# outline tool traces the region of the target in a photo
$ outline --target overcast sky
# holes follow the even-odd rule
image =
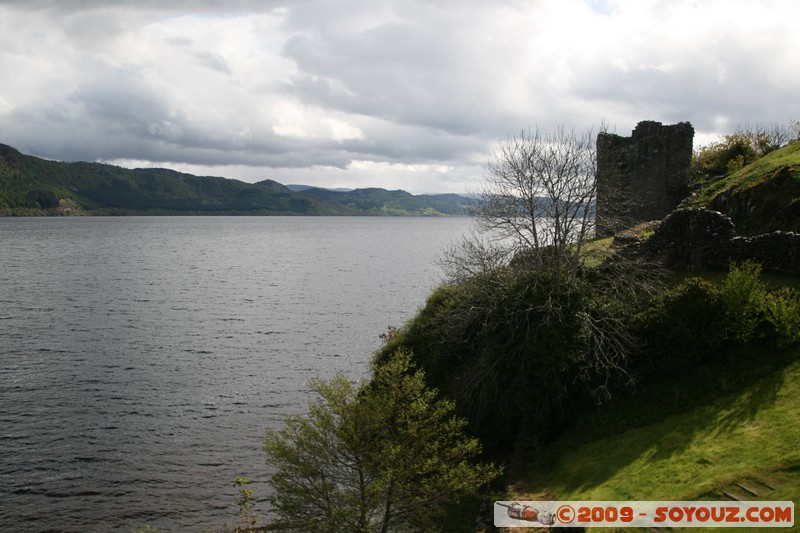
[[[219,175],[251,182],[267,179],[332,187],[378,186],[415,192],[462,192],[474,190],[495,141],[536,125],[546,130],[560,123],[590,128],[605,120],[611,130],[627,136],[639,120],[691,121],[702,144],[735,129],[738,124],[782,123],[800,119],[800,3],[796,0],[174,0],[0,0],[0,142],[41,157],[69,161],[103,161],[130,167],[161,166],[203,175]]]

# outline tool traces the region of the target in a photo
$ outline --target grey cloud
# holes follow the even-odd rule
[[[215,54],[208,52],[196,52],[192,54],[197,61],[201,64],[216,71],[227,75],[231,75],[231,70],[227,62],[221,57]]]
[[[572,32],[556,36],[555,50],[540,50],[541,42],[518,43],[548,26],[549,20],[534,18],[540,6],[563,6],[568,0],[487,2],[392,0],[284,0],[266,1],[128,0],[122,1],[0,0],[0,9],[30,25],[17,35],[11,22],[1,23],[0,45],[0,68],[28,69],[18,76],[31,76],[30,90],[22,83],[0,85],[0,140],[35,154],[65,160],[124,159],[211,166],[302,169],[324,166],[345,169],[354,160],[388,163],[449,165],[456,180],[472,174],[495,140],[535,125],[546,128],[560,122],[585,127],[604,118],[626,135],[638,120],[692,121],[698,130],[715,131],[721,118],[767,122],[800,118],[793,54],[792,36],[769,33],[759,43],[731,34],[690,53],[644,41],[643,50],[621,47],[615,52],[629,62],[627,71],[613,64],[614,56],[593,56],[593,46],[603,50],[603,42],[584,42]],[[49,87],[40,73],[63,69],[58,88]],[[215,19],[204,31],[194,32],[181,15],[195,15],[194,23]],[[217,14],[243,24],[241,41]],[[505,27],[522,13],[533,27]],[[248,29],[247,13],[271,13],[255,18],[258,30]],[[331,122],[341,122],[346,135],[333,135]],[[563,67],[568,75],[553,82],[551,74]],[[617,20],[619,10],[596,17]],[[207,35],[224,36],[229,42],[218,43]],[[718,67],[725,73],[725,80],[716,80]],[[675,2],[663,2],[658,9],[670,8]],[[670,69],[651,68],[662,63]]]
[[[492,78],[484,73],[462,73],[472,58],[463,56],[464,35],[456,28],[442,33],[441,16],[449,16],[445,3],[380,4],[369,2],[340,3],[318,2],[287,2],[285,29],[293,36],[284,47],[285,55],[298,65],[299,74],[279,84],[283,94],[309,105],[353,116],[367,137],[340,142],[321,139],[289,139],[272,134],[268,124],[247,139],[236,138],[224,125],[221,129],[186,117],[165,99],[158,87],[147,83],[141,72],[125,67],[111,68],[100,62],[77,69],[86,78],[64,103],[52,102],[45,106],[51,115],[59,115],[64,128],[52,128],[37,141],[32,129],[48,130],[48,118],[43,112],[27,114],[28,126],[17,128],[17,135],[43,155],[64,159],[139,159],[157,161],[181,160],[193,164],[238,164],[293,168],[314,165],[344,168],[354,159],[400,163],[450,163],[486,149],[486,128],[503,122],[486,102],[492,88]],[[253,8],[255,3],[235,2],[211,8],[203,2],[173,2],[168,5],[147,1],[108,4],[100,1],[69,3],[35,0],[24,3],[24,8],[64,14],[62,28],[89,49],[136,25],[164,13],[229,12]],[[192,38],[177,37],[166,40],[193,60],[224,74],[230,74],[230,67],[222,57],[200,47]],[[279,6],[280,2],[257,2],[259,9],[268,10]],[[80,133],[66,135],[68,122],[80,125]],[[1,0],[0,5],[22,5]],[[373,117],[365,124],[358,117]],[[92,30],[104,25],[111,30]]]
[[[192,39],[185,37],[171,37],[166,39],[166,42],[174,46],[179,47],[187,47],[192,45],[194,41]]]
[[[137,78],[124,71],[113,71],[109,71],[109,78],[82,85],[69,99],[78,106],[80,112],[85,114],[85,118],[111,129],[122,129],[140,134],[145,133],[148,125],[166,115],[167,111],[154,89],[148,87]]]
[[[96,10],[118,9],[127,10],[155,10],[163,12],[189,12],[212,13],[248,12],[259,12],[272,10],[285,4],[288,0],[227,0],[223,2],[215,0],[171,0],[167,2],[160,0],[116,0],[112,2],[104,0],[0,0],[0,6],[6,6],[34,11],[48,10],[60,13]]]
[[[404,126],[385,123],[384,125],[367,128],[367,141],[352,141],[346,145],[356,159],[376,161],[383,160],[398,163],[445,163],[463,158],[474,152],[482,149],[485,145],[483,141],[478,139],[457,137],[421,127]]]
[[[706,56],[700,53],[690,61],[678,62],[673,68],[662,70],[637,66],[626,71],[606,65],[587,70],[587,75],[574,87],[575,96],[595,102],[599,108],[608,103],[617,107],[625,103],[633,120],[645,110],[651,116],[638,118],[655,118],[671,122],[689,120],[700,130],[711,131],[719,127],[719,118],[738,117],[745,121],[783,121],[800,114],[800,104],[792,97],[793,87],[782,87],[772,81],[776,75],[771,66],[755,58],[745,59],[746,53],[733,47],[726,55]],[[723,68],[728,72],[724,79],[718,79],[718,71]]]
[[[165,103],[157,88],[148,84],[137,70],[95,66],[95,75],[62,101],[32,110],[22,110],[10,115],[5,126],[11,126],[20,148],[43,156],[62,160],[129,159],[171,162],[179,157],[182,162],[200,165],[248,165],[278,168],[295,168],[313,165],[346,168],[352,159],[397,162],[442,162],[458,157],[476,148],[476,144],[420,128],[399,126],[386,122],[367,127],[368,139],[337,142],[325,139],[293,139],[277,136],[264,129],[248,139],[238,139],[224,131],[215,131],[197,124]]]
[[[414,8],[398,9],[406,18],[397,18],[363,29],[341,29],[335,22],[341,20],[342,14],[334,15],[334,24],[323,26],[314,17],[309,23],[315,31],[302,32],[286,42],[285,53],[297,63],[300,73],[290,81],[289,88],[307,100],[326,107],[382,118],[404,124],[427,126],[456,134],[476,134],[497,119],[493,105],[497,67],[469,56],[481,48],[480,36],[471,34],[469,29],[448,24],[448,18],[456,16],[443,9],[433,9],[424,3],[412,3]],[[294,28],[301,29],[301,23],[295,19]]]

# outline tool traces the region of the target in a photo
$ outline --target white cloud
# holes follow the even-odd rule
[[[283,137],[304,138],[308,138],[312,134],[305,128],[306,116],[301,106],[294,104],[290,102],[286,102],[273,111],[274,119],[272,130],[275,134]]]
[[[328,128],[328,136],[332,139],[340,143],[349,140],[365,140],[365,135],[361,129],[348,121],[331,117],[326,117],[321,119],[321,123]]]

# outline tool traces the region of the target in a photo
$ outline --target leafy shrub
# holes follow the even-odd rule
[[[427,382],[455,401],[460,414],[469,420],[471,429],[492,453],[527,442],[545,443],[567,426],[575,413],[609,397],[611,392],[620,391],[635,376],[645,383],[704,371],[699,367],[770,363],[770,357],[800,341],[800,299],[794,290],[770,291],[763,284],[758,263],[734,264],[724,281],[716,283],[692,277],[652,298],[639,296],[642,290],[620,284],[616,277],[626,275],[618,270],[604,273],[603,268],[587,269],[575,277],[557,269],[504,266],[441,286],[431,294],[425,307],[404,327],[387,335],[385,348],[375,356],[379,362],[404,345],[413,350],[417,364],[426,371]]]
[[[724,280],[720,292],[720,299],[725,313],[727,325],[724,337],[741,341],[746,341],[752,338],[757,327],[763,324],[767,293],[763,283],[760,278],[761,270],[760,264],[752,261],[747,261],[739,265],[731,264],[729,273]]]
[[[759,264],[748,261],[740,265],[732,264],[729,273],[721,283],[717,284],[697,278],[689,278],[676,287],[662,294],[655,305],[639,316],[637,332],[645,344],[646,360],[640,362],[639,370],[652,375],[677,375],[696,365],[734,360],[739,356],[746,355],[752,363],[758,355],[767,357],[800,341],[800,299],[797,292],[786,288],[776,291],[768,291],[760,277],[761,269]]]
[[[726,278],[722,288],[722,295],[729,321],[729,336],[742,341],[759,342],[769,348],[784,349],[800,341],[800,300],[796,291],[785,287],[778,290],[768,291],[760,277],[761,267],[758,263],[747,261],[739,265],[731,265],[730,272]]]
[[[694,180],[699,181],[722,176],[739,169],[760,157],[749,139],[742,134],[725,135],[722,140],[700,148],[692,156],[691,173]]]
[[[270,482],[275,492],[268,498],[277,520],[270,527],[290,532],[437,531],[448,509],[462,497],[471,496],[500,473],[494,465],[473,462],[481,452],[480,442],[462,432],[467,422],[453,415],[453,403],[438,397],[438,392],[425,386],[423,372],[412,365],[410,352],[399,348],[374,368],[372,380],[357,387],[340,375],[330,382],[315,380],[310,384],[320,398],[310,404],[308,415],[287,417],[282,430],[268,432],[264,441],[267,462],[277,469]]]
[[[697,278],[689,278],[676,287],[662,294],[651,308],[640,315],[638,333],[644,345],[645,351],[648,356],[647,360],[639,363],[641,371],[651,374],[662,375],[673,375],[685,372],[687,368],[713,358],[727,349],[724,342],[725,320],[721,304],[719,291],[713,283]]]
[[[766,319],[772,327],[775,335],[775,342],[778,348],[784,349],[800,342],[800,298],[797,292],[785,287],[770,294],[765,303]]]
[[[800,122],[795,121],[786,126],[776,124],[739,127],[735,133],[723,136],[721,140],[699,148],[693,154],[691,166],[691,174],[694,181],[699,182],[721,177],[736,171],[758,159],[800,137]]]

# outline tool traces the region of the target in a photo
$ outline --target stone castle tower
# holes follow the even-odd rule
[[[693,145],[694,129],[690,123],[684,122],[672,125],[663,125],[659,122],[644,121],[637,124],[630,138],[608,133],[600,133],[597,138],[597,235],[607,235],[644,221],[661,219],[671,212],[689,192],[689,175]]]

